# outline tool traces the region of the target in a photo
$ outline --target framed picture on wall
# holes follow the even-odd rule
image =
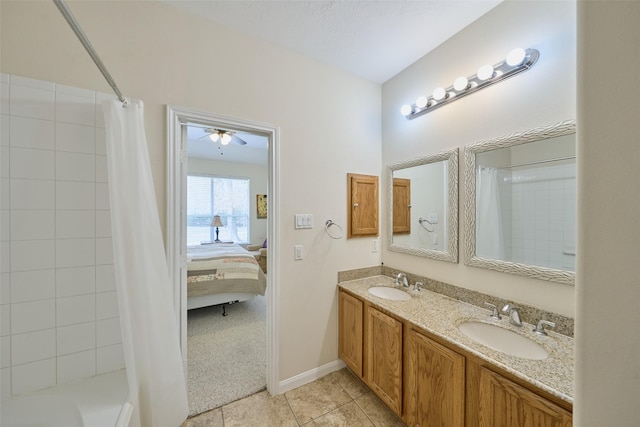
[[[256,206],[257,204],[257,217],[258,219],[262,219],[267,218],[267,195],[265,194],[258,194],[257,196],[256,194],[257,201]]]

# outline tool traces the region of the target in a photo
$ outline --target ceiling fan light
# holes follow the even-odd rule
[[[209,138],[210,138],[212,142],[217,142],[220,136],[217,132],[216,132],[209,134]]]
[[[231,140],[231,135],[227,133],[223,133],[221,137],[221,144],[224,145],[228,145]]]

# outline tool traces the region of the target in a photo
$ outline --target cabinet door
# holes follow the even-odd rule
[[[379,311],[372,307],[368,307],[366,326],[367,330],[366,339],[366,350],[367,368],[366,381],[369,386],[397,415],[401,416],[402,406],[402,323],[394,318]]]
[[[479,427],[509,427],[513,426],[524,427],[568,427],[572,425],[572,415],[562,408],[506,378],[482,366],[480,373]]]
[[[441,345],[415,330],[411,330],[408,334],[405,350],[405,394],[406,420],[409,427],[464,427],[465,397],[465,357]]]
[[[348,174],[348,237],[378,235],[378,177],[374,176],[353,174]]]
[[[403,178],[393,178],[393,205],[392,209],[393,219],[393,234],[409,234],[411,231],[411,193],[410,186],[411,180]]]
[[[339,356],[353,372],[361,378],[363,375],[362,367],[363,357],[363,302],[347,293],[340,291],[339,294]]]

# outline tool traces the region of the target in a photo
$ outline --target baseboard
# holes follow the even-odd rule
[[[341,369],[346,366],[342,360],[338,359],[328,363],[279,382],[279,387],[278,394],[284,393],[288,391],[314,381],[330,373]]]

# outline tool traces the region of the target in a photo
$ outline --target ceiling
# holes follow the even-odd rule
[[[178,8],[201,16],[217,24],[262,39],[376,83],[384,83],[500,3],[503,0],[419,0],[415,1],[397,0],[259,0],[163,0]],[[195,157],[263,164],[267,162],[267,141],[264,137],[238,133],[238,135],[249,143],[245,146],[231,144],[223,147],[216,143],[213,151],[209,138],[200,138],[205,134],[202,129],[189,127],[188,156]]]
[[[176,7],[199,15],[219,24],[259,38],[326,63],[376,83],[383,83],[413,63],[501,2],[503,0],[419,0],[415,1],[397,0],[290,0],[283,1],[267,0],[254,1],[246,0],[164,0]]]

